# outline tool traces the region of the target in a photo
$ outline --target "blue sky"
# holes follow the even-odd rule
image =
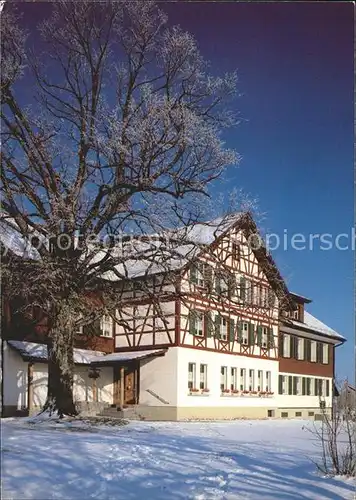
[[[242,96],[234,103],[244,122],[225,136],[228,145],[237,149],[243,158],[239,168],[231,168],[219,189],[234,186],[258,197],[260,211],[266,214],[262,229],[282,236],[286,230],[289,236],[299,232],[305,235],[327,233],[334,234],[349,233],[351,242],[351,229],[354,223],[353,214],[353,3],[344,2],[236,3],[228,2],[175,2],[161,6],[169,15],[169,24],[178,24],[195,35],[205,58],[211,61],[211,69],[216,74],[237,69],[240,81],[239,90]],[[317,246],[312,250],[277,249],[273,254],[290,289],[314,300],[307,309],[350,340],[337,351],[336,375],[340,377],[354,378],[354,350],[353,251],[334,250],[322,251]],[[24,21],[28,28],[33,27],[41,17],[50,11],[47,4],[21,6],[25,13]]]
[[[238,69],[241,97],[235,103],[243,119],[243,123],[226,137],[228,145],[237,148],[243,158],[239,168],[230,169],[227,175],[230,186],[243,187],[250,195],[259,197],[259,210],[265,213],[264,229],[282,236],[284,232],[310,234],[333,233],[350,233],[354,222],[353,213],[353,3],[294,2],[290,3],[213,3],[177,3],[165,6],[170,21],[195,34],[204,57],[210,60],[214,74]],[[353,252],[334,249],[326,251],[317,246],[314,250],[275,250],[273,254],[291,290],[311,298],[313,302],[307,307],[310,312],[348,338],[348,342],[337,350],[336,374],[340,377],[354,378],[354,345]]]

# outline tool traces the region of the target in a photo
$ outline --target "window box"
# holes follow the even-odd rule
[[[258,395],[258,391],[253,391],[255,390],[251,391],[250,390],[250,395],[254,396]]]
[[[267,392],[265,391],[260,391],[259,394],[260,397],[265,397],[267,394]]]
[[[248,390],[243,390],[241,393],[241,395],[246,395],[250,394],[250,391]]]
[[[267,396],[273,396],[274,394],[274,392],[270,391],[268,391],[267,394]]]
[[[210,389],[206,388],[205,388],[201,390],[203,394],[205,394],[210,393]]]
[[[231,394],[237,396],[235,395],[239,395],[240,391],[236,389],[232,389],[231,392]]]
[[[194,393],[195,394],[200,392],[201,391],[197,388],[191,388],[190,391],[190,393]]]
[[[230,395],[230,390],[228,389],[223,389],[221,392],[221,396],[226,396]]]

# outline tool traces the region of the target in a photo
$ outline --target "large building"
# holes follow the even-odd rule
[[[312,418],[320,414],[320,407],[332,408],[335,347],[346,341],[343,337],[304,310],[310,299],[289,292],[273,260],[262,245],[251,245],[251,235],[256,234],[256,226],[249,217],[236,216],[228,226],[221,226],[219,221],[194,227],[194,237],[204,243],[203,250],[188,263],[175,264],[169,272],[161,272],[158,266],[148,274],[142,265],[119,291],[127,306],[118,310],[116,320],[106,315],[97,325],[97,336],[88,336],[85,330],[76,333],[74,395],[81,408],[99,410],[105,405],[112,407],[108,413],[119,407],[133,408],[137,418],[168,420],[284,417],[289,418]],[[38,410],[44,403],[46,395],[47,357],[45,328],[41,328],[41,318],[17,319],[9,304],[3,316],[2,397],[4,415]]]

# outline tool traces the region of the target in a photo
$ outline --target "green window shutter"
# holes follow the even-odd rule
[[[308,361],[308,341],[306,338],[304,341],[304,360]]]
[[[306,395],[306,379],[304,376],[302,379],[302,395]]]
[[[197,268],[195,264],[191,264],[189,270],[189,278],[190,282],[196,284],[197,282]]]
[[[210,291],[212,288],[212,278],[213,274],[212,267],[208,264],[204,263],[203,271],[204,281],[204,286],[208,288]]]
[[[294,356],[294,336],[291,335],[290,338],[290,358],[293,358]]]
[[[195,319],[195,315],[194,311],[189,311],[188,317],[189,329],[189,333],[192,335],[196,334],[195,333],[195,323],[194,325]]]
[[[215,318],[215,334],[216,338],[220,339],[221,337],[221,317],[220,315],[216,315]]]
[[[293,395],[297,395],[297,377],[293,377]]]
[[[237,326],[237,340],[240,344],[242,341],[242,321],[238,321]]]
[[[279,394],[282,394],[283,390],[283,376],[281,375],[279,375]]]
[[[233,342],[235,339],[235,323],[233,318],[230,318],[229,323],[229,332],[230,342]]]
[[[232,274],[230,274],[228,278],[228,294],[230,299],[233,298],[236,294],[236,279],[234,275]]]
[[[273,327],[270,327],[268,330],[268,348],[270,349],[274,348],[274,342]]]
[[[318,383],[318,379],[314,379],[314,393],[317,397],[319,395],[319,391],[318,390],[319,386]]]
[[[241,276],[240,281],[240,300],[243,302],[245,302],[246,298],[246,278],[243,276]]]
[[[221,279],[220,275],[215,275],[215,292],[219,295],[221,295]]]
[[[278,352],[279,357],[283,357],[284,355],[284,337],[283,333],[279,333],[279,344],[278,346],[279,350],[279,354]]]
[[[213,324],[212,320],[212,316],[210,311],[209,311],[205,313],[205,323],[206,335],[208,338],[212,337]]]
[[[290,376],[288,378],[288,394],[291,395],[293,394],[293,378],[294,377]]]
[[[257,345],[261,347],[262,345],[262,326],[258,325],[257,328]]]
[[[294,358],[297,359],[298,359],[298,338],[296,337],[295,336],[293,341],[294,343]]]
[[[326,397],[329,397],[330,395],[330,381],[328,380],[326,380]]]
[[[254,335],[254,324],[250,323],[249,324],[248,328],[249,340],[249,345],[254,345],[254,340],[255,342]]]

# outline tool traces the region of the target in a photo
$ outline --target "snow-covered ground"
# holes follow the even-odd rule
[[[310,422],[292,421],[253,421],[182,423],[158,423],[138,422],[122,427],[95,427],[91,430],[72,430],[60,423],[56,429],[47,426],[31,425],[19,419],[2,420],[2,498],[8,500],[37,499],[66,499],[139,500],[196,499],[251,499],[316,500],[327,499],[334,500],[354,498],[355,484],[352,480],[337,478],[324,478],[317,474],[311,460],[319,455],[318,447],[311,434],[301,427],[314,425]]]

